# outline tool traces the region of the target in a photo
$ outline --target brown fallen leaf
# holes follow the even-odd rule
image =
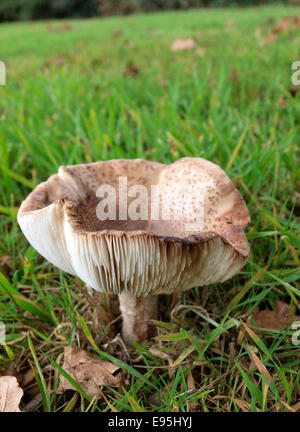
[[[295,412],[299,412],[300,410],[300,401],[296,402],[292,407],[292,408]]]
[[[291,22],[291,17],[284,17],[280,19],[279,20],[277,24],[272,31],[274,33],[280,33],[285,31],[289,29],[290,26],[292,21]]]
[[[64,352],[64,361],[62,367],[82,388],[90,398],[101,396],[100,386],[119,387],[123,380],[123,371],[116,365],[93,356],[83,350],[70,347],[65,347]],[[70,382],[60,374],[60,381],[57,389],[57,393],[62,393],[68,390],[76,390]]]
[[[294,25],[296,28],[300,28],[300,14],[299,14],[295,16],[293,20]]]
[[[62,67],[65,63],[67,59],[67,58],[65,55],[59,54],[53,59],[48,59],[44,61],[44,65],[47,67],[53,66],[58,67]]]
[[[235,398],[236,399],[234,399],[238,407],[244,412],[250,412],[251,410],[251,408],[249,404],[243,400]]]
[[[196,46],[196,42],[191,38],[186,39],[178,38],[172,43],[171,47],[171,51],[175,52],[177,51],[188,50],[193,48]]]
[[[23,391],[19,385],[17,379],[13,376],[2,376],[0,379],[0,412],[20,412],[19,405],[21,399],[23,395]]]
[[[295,307],[292,315],[290,305],[278,300],[276,300],[275,306],[274,310],[265,309],[261,311],[257,308],[254,310],[253,315],[257,326],[260,327],[270,329],[275,329],[288,328],[292,322],[300,320],[300,316],[295,315]]]
[[[141,69],[137,66],[131,61],[129,61],[126,66],[124,73],[125,76],[129,76],[134,77],[139,74],[140,70]]]
[[[187,387],[190,392],[194,392],[196,388],[194,378],[191,371],[190,371],[187,376]],[[190,412],[195,412],[199,410],[199,402],[200,401],[196,400],[192,402],[191,401],[187,401],[187,405],[189,413]]]
[[[271,33],[268,37],[262,40],[261,43],[263,46],[266,45],[268,45],[276,41],[277,39],[277,35],[275,33]]]
[[[285,32],[294,28],[300,28],[300,14],[299,14],[295,16],[287,16],[279,19],[279,20],[276,25],[271,31],[268,37],[261,42],[262,45],[267,45],[276,41],[277,39],[277,35],[283,32]]]
[[[153,347],[149,349],[150,353],[154,355],[156,357],[165,360],[167,360],[170,366],[173,363],[172,360],[169,355],[165,352],[157,348]]]
[[[269,381],[271,381],[272,378],[269,372],[266,367],[263,363],[251,348],[252,347],[248,346],[249,351],[253,361],[256,366],[261,374]]]

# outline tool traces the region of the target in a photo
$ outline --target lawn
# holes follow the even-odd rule
[[[271,38],[272,31],[281,17],[300,14],[300,8],[265,7],[248,9],[206,10],[99,19],[8,24],[0,24],[0,59],[7,64],[7,85],[0,88],[0,319],[6,326],[6,344],[0,347],[0,374],[15,375],[25,390],[20,410],[51,411],[112,411],[300,411],[300,346],[292,343],[293,330],[289,327],[278,329],[260,327],[253,316],[257,310],[273,310],[279,299],[287,305],[290,323],[300,312],[300,202],[300,165],[299,144],[300,92],[291,87],[292,63],[300,58],[300,32],[293,24]],[[251,247],[250,259],[246,267],[232,280],[204,288],[196,287],[179,297],[164,296],[160,299],[159,336],[145,347],[126,348],[121,339],[119,313],[115,300],[99,295],[88,295],[82,282],[60,271],[45,260],[28,244],[16,221],[18,207],[35,185],[45,180],[62,165],[120,158],[141,158],[168,163],[185,156],[203,157],[221,166],[233,180],[246,200],[251,216],[247,234]],[[79,386],[60,395],[56,391],[63,362],[63,350],[68,345],[79,347],[124,369],[123,387],[114,388],[105,386],[99,399],[89,400]],[[196,47],[185,51],[174,52],[169,48],[178,37],[195,39]]]

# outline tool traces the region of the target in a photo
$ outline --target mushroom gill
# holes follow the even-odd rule
[[[250,219],[245,202],[229,177],[215,164],[200,158],[183,158],[170,165],[142,160],[116,160],[62,167],[45,182],[37,186],[23,202],[18,213],[18,222],[27,239],[37,251],[53,264],[63,270],[82,279],[87,285],[99,291],[119,295],[121,312],[123,317],[123,338],[144,342],[153,334],[153,329],[147,320],[157,317],[157,294],[180,292],[196,286],[202,286],[224,281],[234,276],[248,261],[249,247],[244,231]],[[202,202],[202,219],[187,227],[190,215],[195,215]],[[186,192],[182,200],[172,193],[179,185]],[[153,186],[157,186],[164,192],[159,195],[153,193]],[[196,190],[196,195],[189,199],[189,190]],[[99,205],[104,213],[107,218],[99,217]],[[162,218],[162,207],[170,218]],[[176,217],[181,209],[184,216],[180,218]]]

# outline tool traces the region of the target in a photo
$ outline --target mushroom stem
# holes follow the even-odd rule
[[[157,319],[157,303],[158,297],[150,295],[146,297],[136,297],[132,294],[123,292],[123,293],[119,295],[120,307],[123,320],[122,331],[122,335],[125,341],[133,340],[142,344],[157,334],[156,328],[154,324],[147,321],[150,319]]]

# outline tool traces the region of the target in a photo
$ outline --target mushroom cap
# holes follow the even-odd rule
[[[49,261],[64,271],[77,276],[94,289],[111,294],[130,293],[136,296],[151,294],[171,293],[227,280],[235,275],[247,263],[249,247],[244,231],[250,219],[245,202],[233,183],[223,170],[213,163],[201,158],[182,158],[169,165],[140,159],[130,160],[115,160],[60,167],[58,173],[50,176],[48,180],[38,185],[22,203],[18,213],[18,222],[27,239],[35,249]],[[128,190],[135,185],[142,185],[148,194],[148,199],[141,202],[137,209],[147,208],[150,216],[147,220],[134,220],[120,216],[118,200],[115,220],[100,220],[96,211],[101,200],[97,195],[98,186],[111,185],[121,196],[120,178],[126,178]],[[201,223],[197,221],[187,230],[187,224],[200,202],[204,202],[203,213],[204,218]],[[178,195],[170,193],[179,186],[185,191],[196,190],[196,196],[178,202]],[[172,217],[162,221],[161,212],[155,221],[150,210],[157,210],[162,205]],[[152,185],[158,185],[165,193],[151,196]],[[176,219],[177,209],[186,209],[185,218]],[[130,194],[127,204],[128,209],[138,195]]]

